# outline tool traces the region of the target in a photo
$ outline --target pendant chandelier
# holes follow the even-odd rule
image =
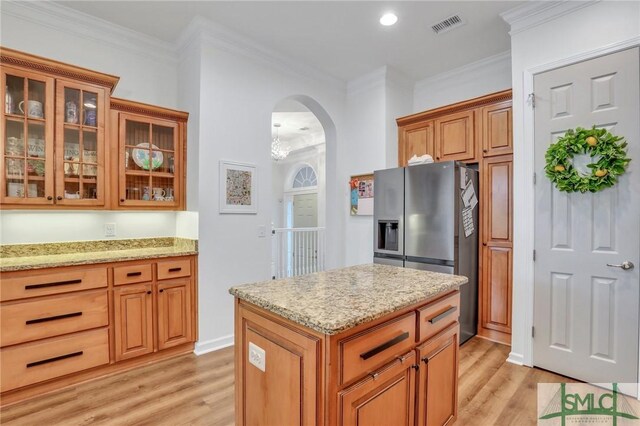
[[[282,125],[278,123],[274,123],[273,125],[276,129],[276,137],[272,139],[271,148],[271,154],[272,158],[276,161],[284,160],[288,155],[290,151],[282,147],[279,137],[279,129]]]

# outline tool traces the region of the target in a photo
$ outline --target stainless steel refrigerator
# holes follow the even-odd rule
[[[461,287],[460,338],[462,344],[476,334],[478,310],[478,172],[462,163],[451,161],[376,171],[374,175],[375,188],[374,205],[374,263],[393,265],[466,276],[470,282]]]

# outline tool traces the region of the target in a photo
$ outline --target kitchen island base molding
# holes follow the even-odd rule
[[[239,298],[235,301],[236,424],[254,426],[276,424],[363,426],[374,424],[414,425],[429,426],[452,424],[457,417],[457,392],[459,336],[459,291],[455,289],[336,334],[325,334],[294,322]]]

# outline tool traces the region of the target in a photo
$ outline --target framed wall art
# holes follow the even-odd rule
[[[366,174],[364,175],[359,175],[351,176],[350,183],[350,214],[359,216],[366,215],[373,215],[374,180],[374,174]]]
[[[220,189],[219,212],[226,214],[257,214],[257,169],[256,165],[221,160],[220,163]]]

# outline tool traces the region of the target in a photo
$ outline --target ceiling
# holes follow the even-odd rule
[[[308,111],[282,112],[274,111],[272,114],[272,138],[278,135],[282,147],[291,152],[298,151],[313,146],[318,146],[325,143],[325,136],[323,128],[316,116],[312,112]],[[277,123],[281,125],[276,134],[276,129],[273,125]]]
[[[169,42],[174,42],[193,18],[199,16],[209,19],[216,25],[253,40],[263,46],[313,67],[343,81],[351,80],[386,65],[393,67],[415,81],[509,50],[510,44],[507,25],[498,14],[517,6],[523,2],[511,1],[210,1],[93,1],[57,1],[66,6]],[[430,26],[454,14],[460,14],[466,21],[465,25],[452,31],[435,35]],[[392,27],[382,27],[377,20],[385,11],[394,11],[399,17],[398,23]]]

